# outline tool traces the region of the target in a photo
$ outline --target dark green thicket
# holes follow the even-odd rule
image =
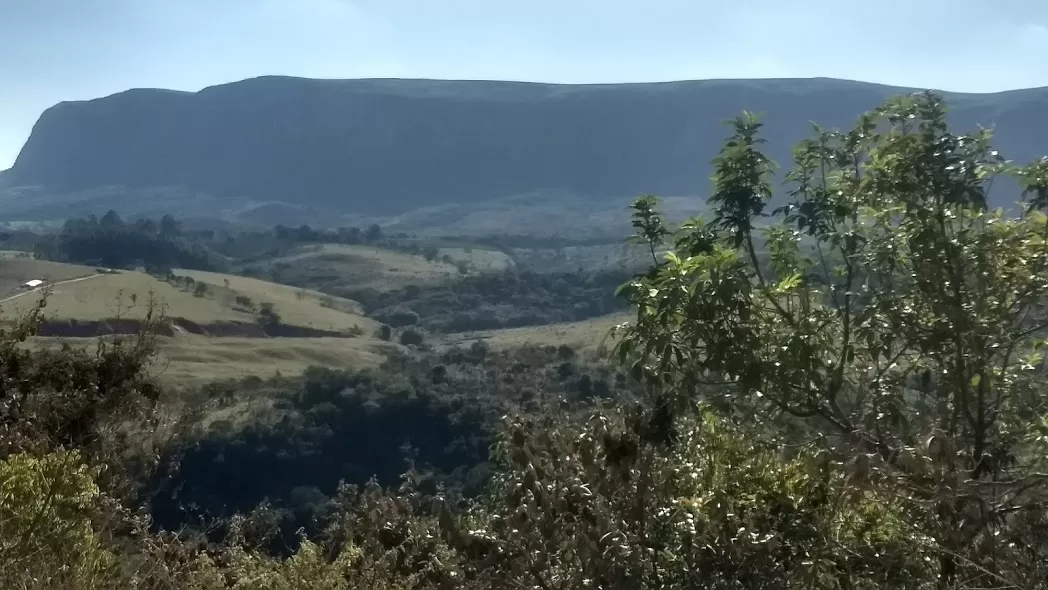
[[[160,275],[173,268],[184,268],[202,270],[218,270],[226,264],[225,258],[204,245],[196,237],[182,235],[178,222],[168,215],[158,222],[145,218],[132,222],[125,222],[112,210],[100,219],[93,217],[68,220],[57,235],[41,236],[35,248],[38,256],[53,260],[112,268],[125,268],[144,267]]]
[[[272,398],[276,411],[245,423],[218,419],[177,450],[179,470],[154,482],[161,491],[153,501],[154,514],[162,525],[172,528],[196,522],[196,515],[213,517],[249,511],[266,498],[285,512],[285,540],[291,542],[299,526],[315,526],[309,508],[299,505],[304,497],[319,510],[328,504],[317,499],[333,496],[340,481],[363,485],[371,476],[386,484],[396,482],[409,460],[430,479],[430,491],[437,481],[473,496],[481,490],[490,471],[488,452],[501,415],[523,409],[533,413],[566,400],[571,408],[580,408],[599,398],[611,399],[628,393],[610,367],[578,361],[570,347],[526,348],[508,352],[493,352],[480,342],[470,347],[395,359],[376,371],[354,372],[312,367],[300,378],[221,383],[206,387],[204,393],[222,408],[244,401]]]

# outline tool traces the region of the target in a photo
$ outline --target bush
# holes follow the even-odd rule
[[[390,341],[392,337],[392,327],[386,324],[382,324],[378,329],[377,336],[382,340],[386,341]]]
[[[408,329],[400,333],[399,341],[402,345],[409,346],[422,346],[424,342],[424,338],[422,332],[412,329]]]
[[[0,461],[0,525],[3,531],[3,543],[0,547],[0,578],[6,588],[96,588],[114,565],[114,556],[104,549],[92,526],[100,491],[94,480],[99,474],[98,469],[88,467],[78,451],[58,450],[38,458],[25,454],[16,454]]]
[[[276,312],[273,304],[269,302],[263,302],[260,306],[258,314],[258,320],[261,326],[266,329],[280,326],[282,322],[280,315]]]

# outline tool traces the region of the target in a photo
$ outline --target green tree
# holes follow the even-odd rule
[[[367,243],[375,243],[381,240],[383,236],[382,228],[377,224],[372,224],[365,230],[364,239]]]
[[[262,302],[258,312],[258,320],[260,325],[265,329],[279,327],[282,322],[282,318],[276,310],[271,302]]]
[[[99,220],[99,226],[104,229],[109,230],[114,230],[123,228],[124,224],[122,220],[114,210],[110,210]]]
[[[162,217],[159,224],[159,231],[161,236],[167,238],[171,238],[179,236],[181,232],[180,224],[172,215],[168,214]]]
[[[1048,299],[1048,158],[1023,168],[1010,165],[991,146],[988,130],[965,136],[949,131],[942,97],[929,93],[895,99],[860,118],[854,128],[844,132],[819,130],[794,149],[794,166],[787,176],[790,204],[770,212],[773,164],[760,150],[760,119],[747,114],[732,122],[733,133],[716,160],[710,224],[694,219],[677,232],[663,261],[622,289],[638,307],[637,320],[624,329],[617,352],[654,386],[659,407],[673,415],[701,396],[729,412],[755,417],[758,432],[774,440],[802,435],[819,441],[825,450],[851,467],[853,488],[890,492],[915,530],[937,548],[939,587],[1018,585],[1024,567],[1044,559],[1045,538],[1024,523],[1044,521],[1048,424],[1042,351]],[[1021,212],[1014,217],[987,207],[988,188],[1003,174],[1019,179],[1025,191]],[[654,253],[670,237],[653,229],[657,215],[639,201],[635,221]]]

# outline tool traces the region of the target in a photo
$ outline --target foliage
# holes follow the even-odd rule
[[[20,452],[0,461],[0,577],[8,588],[45,587],[93,588],[113,565],[113,556],[107,552],[93,532],[92,521],[94,504],[100,492],[95,480],[99,474],[97,468],[88,468],[77,451],[58,450],[39,459]]]
[[[295,544],[295,531],[302,527],[315,532],[331,509],[329,501],[341,480],[360,485],[374,476],[384,486],[396,482],[409,458],[427,482],[440,482],[471,495],[480,492],[489,468],[488,451],[501,416],[522,409],[533,413],[562,399],[583,407],[598,389],[607,398],[627,395],[630,391],[609,366],[579,362],[576,374],[564,379],[556,373],[562,352],[553,347],[493,352],[480,342],[470,347],[392,359],[376,371],[343,371],[313,367],[301,377],[211,384],[203,392],[223,415],[243,401],[268,400],[274,412],[209,422],[168,449],[170,463],[179,465],[176,471],[159,474],[152,484],[154,516],[170,529],[197,524],[198,518],[230,511],[247,512],[267,498],[279,513],[282,544]],[[588,397],[581,383],[589,383]]]
[[[59,234],[41,239],[37,246],[37,254],[47,259],[115,268],[128,268],[136,266],[143,266],[153,269],[165,269],[177,267],[202,270],[218,270],[223,264],[222,257],[201,244],[181,236],[177,221],[166,215],[159,224],[149,219],[141,219],[133,223],[125,223],[114,211],[110,211],[100,221],[94,217],[68,220]]]
[[[991,147],[989,131],[960,136],[949,131],[942,99],[932,93],[897,99],[866,115],[848,132],[817,131],[795,148],[795,166],[787,176],[793,202],[769,214],[772,163],[760,152],[760,120],[747,114],[733,122],[733,134],[716,160],[711,223],[693,222],[681,230],[664,261],[623,289],[638,310],[636,322],[626,327],[618,352],[657,389],[661,404],[676,411],[694,398],[716,396],[720,407],[741,415],[753,414],[769,439],[804,432],[842,459],[851,460],[859,480],[890,497],[937,550],[937,575],[947,584],[997,585],[1017,581],[1023,566],[1043,559],[1048,546],[1022,532],[1021,520],[1042,520],[1044,489],[1040,424],[1046,419],[1044,365],[1040,360],[1048,289],[1048,218],[1044,215],[1048,159],[1022,169],[1007,162]],[[1029,197],[1017,219],[985,208],[992,179],[1007,174],[1020,178]],[[754,239],[759,230],[764,235],[770,264],[759,264]]]
[[[258,313],[257,314],[259,323],[264,329],[268,329],[278,327],[282,324],[282,319],[271,302],[261,302]]]
[[[400,335],[399,340],[402,345],[421,347],[424,343],[424,336],[422,332],[418,330],[409,328],[401,332]]]

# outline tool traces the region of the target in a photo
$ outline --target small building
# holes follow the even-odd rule
[[[23,288],[28,289],[34,289],[44,283],[44,280],[34,279],[23,284]]]

